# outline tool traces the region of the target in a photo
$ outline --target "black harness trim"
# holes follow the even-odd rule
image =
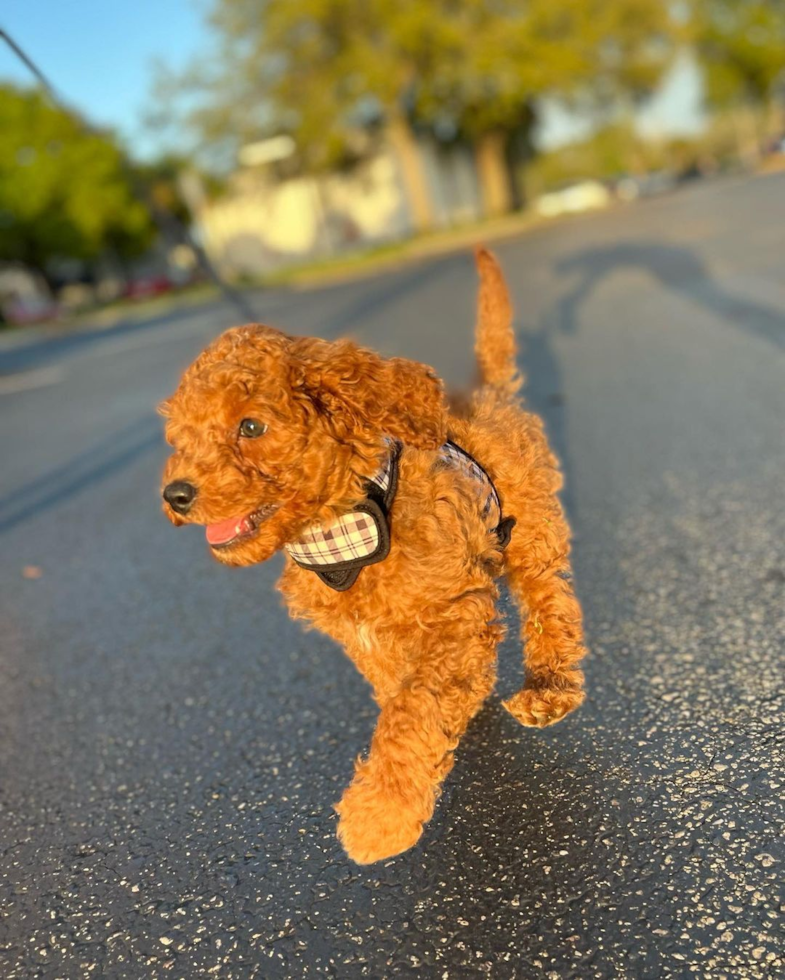
[[[372,554],[335,563],[328,566],[312,564],[293,558],[300,567],[313,572],[330,588],[339,592],[346,591],[352,587],[364,567],[383,561],[389,554],[391,541],[390,514],[398,486],[400,456],[403,448],[401,442],[395,441],[392,445],[392,452],[387,466],[388,482],[385,490],[371,479],[365,485],[366,497],[354,507],[352,513],[364,513],[372,519],[378,531],[378,545]],[[493,482],[484,467],[467,452],[450,440],[446,445],[450,448],[452,457],[459,453],[478,469],[484,477],[501,516],[501,502]],[[500,548],[504,549],[509,543],[516,518],[509,516],[501,519],[493,531],[497,536]]]
[[[393,446],[389,464],[387,489],[383,491],[379,485],[371,480],[365,484],[366,498],[353,508],[354,512],[366,513],[376,524],[379,537],[379,544],[373,554],[365,557],[346,560],[327,567],[307,564],[295,560],[299,566],[314,572],[326,585],[336,591],[347,591],[356,581],[363,568],[381,561],[388,556],[390,548],[390,524],[389,515],[398,487],[399,461],[402,450],[402,444],[396,441]]]

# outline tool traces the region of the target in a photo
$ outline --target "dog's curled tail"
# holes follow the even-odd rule
[[[512,324],[512,306],[502,271],[495,257],[485,248],[479,247],[474,251],[480,279],[475,345],[475,352],[483,384],[491,386],[511,396],[518,392],[523,382],[516,365],[516,355],[517,351]]]

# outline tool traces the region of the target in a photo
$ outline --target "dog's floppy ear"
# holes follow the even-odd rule
[[[306,392],[320,414],[328,419],[337,436],[344,438],[355,432],[371,429],[417,448],[432,449],[442,445],[446,438],[446,409],[442,382],[431,368],[419,363],[399,358],[386,359],[349,341],[330,342],[304,337],[293,342],[291,349],[294,386]]]

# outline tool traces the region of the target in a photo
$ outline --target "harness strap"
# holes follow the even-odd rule
[[[364,567],[384,560],[390,551],[390,535],[389,516],[397,489],[401,443],[394,441],[388,458],[381,470],[366,483],[366,497],[348,513],[325,525],[313,525],[296,542],[286,545],[287,552],[298,565],[313,572],[327,585],[336,591],[346,591],[353,585]],[[477,482],[481,500],[481,514],[491,533],[496,533],[501,549],[508,545],[515,517],[503,518],[500,498],[487,472],[472,456],[452,441],[448,441],[440,449],[442,464],[460,468]]]

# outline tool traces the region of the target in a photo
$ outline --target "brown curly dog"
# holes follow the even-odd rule
[[[306,619],[339,642],[372,687],[380,712],[371,746],[338,806],[338,835],[350,857],[361,864],[387,858],[413,846],[428,821],[461,736],[494,686],[496,649],[503,632],[496,613],[497,578],[504,574],[523,610],[526,683],[504,706],[524,725],[543,726],[559,720],[583,701],[582,674],[576,666],[584,654],[580,608],[570,584],[569,531],[557,495],[563,481],[539,419],[521,408],[509,298],[500,269],[490,252],[476,253],[481,278],[476,350],[483,382],[468,408],[450,410],[440,381],[430,368],[404,359],[385,359],[350,342],[291,337],[257,324],[230,329],[210,345],[186,371],[175,394],[160,407],[173,453],[164,469],[164,510],[173,524],[202,524],[214,558],[230,566],[261,563],[283,547],[288,558],[279,586],[293,617]]]

